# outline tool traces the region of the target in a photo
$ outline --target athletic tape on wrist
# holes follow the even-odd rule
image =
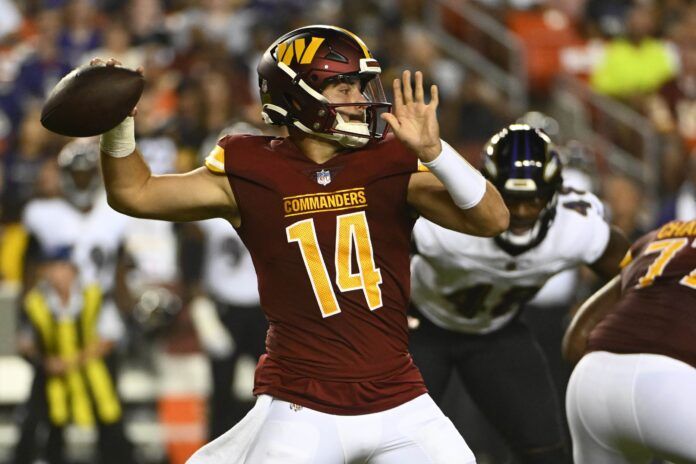
[[[486,179],[462,157],[445,141],[441,141],[443,147],[441,152],[434,160],[422,163],[440,180],[447,189],[456,205],[462,209],[469,209],[475,206],[480,202],[484,195],[486,190]]]
[[[136,147],[134,128],[134,118],[130,116],[122,121],[119,125],[101,135],[100,140],[100,150],[112,157],[119,158],[125,157],[133,153]]]

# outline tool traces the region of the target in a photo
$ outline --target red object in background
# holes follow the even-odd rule
[[[509,29],[520,38],[526,53],[527,67],[530,89],[534,93],[548,92],[555,76],[561,72],[560,51],[567,47],[582,45],[584,41],[575,28],[570,19],[558,10],[549,10],[521,11],[512,11],[507,15],[506,22]]]
[[[206,400],[202,396],[194,395],[170,395],[161,397],[158,402],[158,410],[159,418],[164,430],[164,439],[170,464],[184,464],[193,453],[206,443]]]

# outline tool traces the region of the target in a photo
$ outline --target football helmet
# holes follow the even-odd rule
[[[267,124],[291,126],[312,135],[335,141],[346,147],[361,147],[372,139],[380,139],[385,135],[387,125],[380,117],[381,113],[388,112],[391,106],[386,99],[380,79],[381,68],[361,39],[347,30],[332,26],[314,25],[294,30],[277,39],[264,53],[257,68],[262,106],[262,117]],[[359,79],[360,89],[365,101],[357,103],[332,103],[321,93],[329,84]],[[363,122],[352,121],[341,114],[340,107],[364,107]]]
[[[541,130],[522,124],[512,124],[493,136],[484,147],[482,173],[501,193],[507,204],[517,201],[533,202],[541,207],[535,222],[522,234],[514,233],[510,229],[495,238],[499,246],[511,255],[517,255],[538,245],[544,238],[555,216],[558,193],[562,186],[562,167],[558,151],[546,133]],[[511,217],[511,228],[514,227],[515,220],[514,213]]]
[[[100,185],[99,166],[99,147],[97,141],[93,139],[77,139],[66,144],[60,152],[57,159],[60,170],[60,176],[61,186],[66,199],[80,210],[88,210],[92,206]]]

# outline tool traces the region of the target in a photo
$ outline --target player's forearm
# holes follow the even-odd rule
[[[564,358],[572,363],[577,363],[584,354],[586,350],[587,340],[592,330],[611,310],[618,301],[621,295],[620,275],[617,275],[583,303],[574,316],[564,336],[562,344],[562,350]]]
[[[460,225],[456,229],[464,232],[487,237],[498,235],[508,228],[509,213],[497,189],[491,184],[453,148],[445,142],[441,141],[441,150],[439,154],[429,161],[423,163],[441,183],[449,195],[445,201],[450,201],[454,204],[455,220],[459,219]]]
[[[107,197],[110,206],[121,213],[133,216],[142,216],[144,204],[138,200],[142,191],[148,183],[151,177],[151,172],[141,155],[136,149],[133,154],[119,159],[102,152],[101,156],[102,170]]]
[[[450,193],[439,179],[429,172],[420,172],[412,175],[410,180],[407,201],[413,207],[425,218],[443,227],[470,235],[483,236],[494,236],[500,234],[508,227],[509,213],[496,189],[491,184],[486,184],[486,190],[481,199],[474,207],[463,209],[455,203]]]
[[[123,120],[120,124],[103,134],[100,139],[101,160],[105,186],[109,203],[115,210],[129,215],[138,216],[139,194],[151,177],[151,173],[149,167],[136,148],[134,118],[130,116]]]
[[[476,229],[478,236],[493,237],[498,235],[507,230],[509,223],[509,212],[499,192],[490,182],[486,181],[486,189],[481,201],[474,206],[468,209],[462,209],[459,213],[465,222]]]

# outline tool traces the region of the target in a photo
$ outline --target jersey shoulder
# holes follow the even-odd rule
[[[665,240],[689,238],[696,237],[696,219],[686,221],[677,220],[671,221],[643,235],[632,244],[622,262],[620,267],[624,268],[631,264],[635,258],[639,257],[648,246],[653,242]],[[691,250],[696,250],[696,248],[691,247]]]
[[[236,134],[234,135],[227,135],[220,139],[205,159],[205,165],[209,171],[215,174],[225,174],[229,172],[229,161],[225,160],[232,155],[238,157],[242,156],[247,157],[251,157],[260,152],[265,148],[269,147],[271,142],[276,139],[275,137],[244,134]]]
[[[369,143],[363,148],[356,150],[356,154],[364,158],[366,162],[386,164],[400,170],[404,170],[408,172],[415,172],[428,169],[421,165],[416,154],[409,149],[392,134],[388,134],[385,138],[379,141]]]
[[[601,201],[593,193],[571,189],[564,189],[559,195],[555,220],[551,227],[550,237],[555,248],[565,255],[579,258],[586,263],[593,263],[600,257],[606,248],[610,235],[610,227],[604,217],[604,209]]]
[[[24,227],[30,231],[35,231],[38,229],[54,227],[68,220],[75,215],[79,215],[76,209],[67,202],[61,198],[49,198],[45,199],[36,199],[29,202],[23,211],[22,220]],[[59,224],[54,223],[57,220]]]

